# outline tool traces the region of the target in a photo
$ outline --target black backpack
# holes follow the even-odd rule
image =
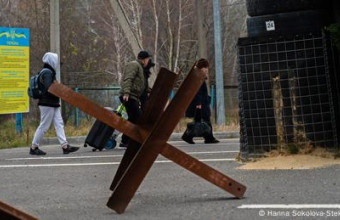
[[[35,75],[31,77],[29,81],[28,96],[34,99],[38,99],[42,98],[43,93],[44,89],[43,83],[41,77],[44,72],[46,72],[45,69],[43,69]]]

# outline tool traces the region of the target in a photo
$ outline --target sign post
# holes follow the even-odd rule
[[[21,113],[17,113],[16,116],[16,132],[18,133],[22,133],[23,129],[23,114]]]

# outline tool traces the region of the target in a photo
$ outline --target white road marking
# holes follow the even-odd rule
[[[28,160],[56,160],[73,159],[80,159],[97,158],[108,158],[121,157],[124,155],[98,155],[96,156],[79,156],[61,157],[41,157],[23,158],[16,158],[6,159],[7,161],[11,161]]]
[[[338,209],[340,208],[340,204],[250,204],[246,205],[242,205],[237,207],[237,208],[242,209]]]
[[[191,155],[206,154],[213,154],[228,153],[239,153],[239,151],[211,151],[209,152],[189,152],[187,153]]]
[[[95,156],[79,156],[61,157],[40,157],[22,158],[15,158],[5,159],[8,161],[12,161],[29,160],[56,160],[75,159],[80,159],[99,158],[110,158],[121,157],[124,155],[97,155]],[[231,153],[237,153],[240,151],[210,151],[208,152],[188,152],[187,154],[191,155],[208,154],[212,154]]]
[[[118,165],[121,163],[119,162],[109,162],[105,163],[78,163],[60,164],[32,164],[14,165],[0,165],[0,168],[22,168],[41,167],[60,167],[69,166],[67,167],[74,166],[89,166],[108,165]],[[207,162],[214,162],[231,161],[235,161],[235,159],[228,158],[224,159],[202,159],[198,161]],[[160,161],[155,161],[155,163],[172,163],[172,161],[168,160],[158,160]]]

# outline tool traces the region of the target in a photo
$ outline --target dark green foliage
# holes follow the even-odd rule
[[[297,154],[299,152],[299,148],[295,145],[294,144],[290,144],[287,146],[287,150],[289,154]]]
[[[338,50],[340,50],[340,23],[335,23],[330,25],[325,29],[330,33],[332,40],[333,44],[337,47]]]

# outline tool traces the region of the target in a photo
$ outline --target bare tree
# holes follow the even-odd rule
[[[142,14],[141,1],[139,0],[128,0],[124,1],[120,1],[126,14],[128,15],[129,22],[132,27],[133,30],[140,45],[143,45],[143,40],[142,21]]]
[[[230,0],[221,4],[222,27],[223,33],[222,31],[223,49],[223,54],[225,54],[224,63],[224,67],[225,71],[224,76],[226,85],[230,85],[234,86],[238,84],[238,74],[236,70],[237,62],[237,55],[236,46],[238,37],[244,32],[246,25],[245,26],[246,19],[245,0]]]
[[[154,57],[153,57],[156,64],[157,66],[157,60],[158,56],[157,58],[158,52],[158,45],[159,29],[159,22],[157,9],[156,4],[157,4],[157,0],[152,0],[153,10],[154,19],[155,23],[155,31],[154,48]]]
[[[174,67],[175,72],[178,68],[178,65],[180,53],[181,36],[182,19],[182,0],[178,0],[179,5],[178,20],[177,37],[176,53]]]
[[[169,1],[171,0],[166,0],[166,5],[167,23],[167,36],[169,48],[168,49],[168,67],[171,71],[173,67],[173,35],[171,25],[171,10],[169,5]]]
[[[95,0],[60,0],[60,21],[62,33],[61,40],[61,59],[64,64],[61,71],[62,81],[70,86],[83,85],[104,87],[110,85],[118,84],[126,62],[135,58],[136,54],[131,49],[109,1]],[[135,36],[144,49],[150,51],[156,64],[155,73],[163,66],[175,71],[179,66],[182,71],[178,85],[182,81],[198,55],[198,36],[205,35],[207,57],[211,62],[211,83],[214,84],[213,21],[211,0],[119,0],[124,9]],[[46,0],[0,0],[0,19],[3,27],[24,27],[30,29],[30,73],[36,73],[41,66],[41,57],[49,48],[49,6]],[[246,15],[245,0],[227,0],[221,2],[223,52],[225,55],[224,62],[226,85],[237,85],[237,67],[236,45],[238,37],[245,31],[245,21]],[[194,6],[203,9],[203,31],[198,33],[196,22],[198,18],[195,14]],[[153,73],[150,78],[150,86],[156,77]]]
[[[116,17],[113,14],[111,8],[105,8],[104,12],[100,13],[99,18],[103,23],[105,28],[103,29],[107,30],[107,35],[110,37],[106,40],[109,42],[112,42],[111,52],[108,56],[110,60],[108,65],[105,71],[113,76],[116,82],[120,82],[122,75],[124,63],[133,57],[133,54],[129,46],[123,31],[118,22]]]
[[[3,24],[1,25],[8,24],[8,26],[11,26],[10,18],[11,17],[7,15],[10,13],[11,5],[11,4],[10,0],[1,0],[0,3],[0,18]]]

